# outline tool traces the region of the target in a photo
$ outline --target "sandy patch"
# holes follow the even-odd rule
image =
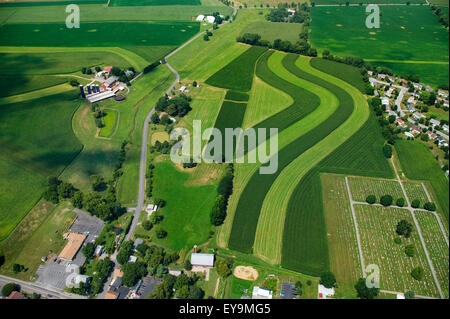
[[[249,266],[237,266],[234,270],[233,275],[236,277],[241,279],[253,281],[257,279],[258,277],[258,273],[253,267]]]
[[[375,35],[377,33],[375,32],[371,31],[373,32],[369,32],[369,34]]]
[[[405,29],[405,27],[403,26],[401,26],[401,29]]]
[[[340,24],[336,24],[337,27],[342,27],[344,25]]]

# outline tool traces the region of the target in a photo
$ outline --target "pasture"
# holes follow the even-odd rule
[[[37,75],[33,76],[11,75],[0,75],[0,82],[5,84],[0,92],[0,97],[4,97],[9,96],[26,93],[31,91],[38,90],[62,84],[67,82],[67,79],[63,77],[49,76],[43,76]]]
[[[259,58],[267,49],[263,47],[254,46],[248,49],[238,57],[210,77],[206,81],[207,84],[218,87],[243,92],[249,91],[251,88],[255,70],[255,64]]]
[[[105,110],[106,115],[102,118],[102,122],[104,126],[100,129],[98,134],[100,137],[104,137],[108,138],[112,136],[115,132],[117,128],[119,119],[119,114],[117,110],[112,109],[109,109]]]
[[[379,7],[382,15],[380,29],[367,29],[364,24],[366,16],[365,7],[353,6],[347,7],[316,7],[311,10],[311,43],[320,51],[327,49],[333,54],[344,56],[357,56],[368,60],[372,63],[385,62],[390,62],[394,73],[418,74],[423,80],[441,81],[448,82],[448,49],[448,33],[440,24],[428,6],[387,6]],[[431,78],[432,73],[436,79]],[[414,67],[410,67],[413,61]],[[346,43],[345,47],[341,43]],[[430,72],[426,69],[430,67]]]
[[[365,265],[374,264],[379,265],[380,271],[380,289],[405,292],[411,290],[418,294],[426,296],[440,297],[432,276],[431,271],[426,259],[424,251],[412,218],[410,212],[404,209],[379,207],[364,205],[355,205],[355,211],[359,229],[364,260]],[[398,237],[395,231],[396,225],[401,220],[406,220],[413,225],[413,230],[410,238],[402,238],[402,243],[399,245],[394,242],[394,238]],[[421,266],[425,273],[424,277],[420,282],[411,277],[411,271],[417,266]],[[405,245],[413,244],[416,252],[414,257],[407,257],[404,251]]]
[[[291,43],[295,43],[300,40],[299,35],[302,30],[302,24],[298,23],[271,22],[271,21],[259,21],[248,25],[242,32],[242,34],[247,33],[255,33],[260,35],[262,40],[266,40],[272,42],[277,39],[280,39],[284,41],[290,41]]]
[[[443,222],[446,221],[448,224],[449,212],[449,182],[444,173],[428,148],[422,143],[418,141],[414,141],[400,140],[394,145],[399,158],[402,170],[408,179],[421,180],[425,180],[430,181],[433,191],[436,196],[431,196],[437,199],[436,203],[438,207],[437,212],[444,217]],[[416,160],[411,160],[413,158]]]
[[[5,46],[34,46],[38,47],[53,46],[75,47],[92,46],[100,47],[105,46],[113,47],[118,46],[120,47],[146,45],[165,46],[178,45],[184,42],[196,34],[199,30],[200,26],[198,22],[189,22],[171,21],[165,22],[162,21],[158,22],[87,22],[83,23],[83,28],[74,28],[70,29],[66,28],[65,24],[57,23],[38,23],[16,24],[5,24],[0,29],[0,45]]]

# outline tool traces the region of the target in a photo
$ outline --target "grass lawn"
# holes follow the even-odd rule
[[[366,17],[365,7],[354,6],[350,7],[316,7],[311,10],[312,21],[311,26],[311,42],[320,52],[328,48],[333,54],[342,55],[358,56],[376,64],[380,62],[389,62],[395,73],[418,74],[422,81],[429,80],[431,84],[448,83],[448,33],[441,25],[428,6],[384,6],[380,8],[382,16],[380,29],[368,29],[363,25]],[[423,63],[411,65],[410,61],[427,61]],[[438,65],[428,63],[431,61],[443,63]]]
[[[169,134],[165,131],[156,131],[151,134],[151,145],[155,145],[156,141],[158,141],[161,143],[163,143],[165,141],[170,141],[169,136]]]
[[[104,137],[111,137],[115,132],[118,125],[119,116],[119,112],[117,110],[111,109],[106,109],[105,111],[106,115],[102,118],[103,125],[104,125],[99,131],[99,136]]]

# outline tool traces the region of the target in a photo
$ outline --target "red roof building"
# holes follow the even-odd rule
[[[17,291],[13,291],[6,299],[26,299],[28,298],[21,293]]]
[[[105,67],[103,71],[108,72],[109,74],[110,70],[111,72],[112,66],[109,66]]]

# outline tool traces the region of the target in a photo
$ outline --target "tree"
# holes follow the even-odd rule
[[[119,264],[123,265],[128,262],[128,260],[131,255],[133,247],[133,243],[130,241],[126,241],[122,243],[116,259]]]
[[[415,249],[413,244],[412,244],[405,246],[405,254],[409,257],[414,257],[415,253]]]
[[[426,202],[424,205],[424,209],[428,210],[429,211],[435,211],[436,209],[436,205],[432,202]]]
[[[335,287],[336,283],[336,279],[333,273],[329,271],[328,272],[324,272],[320,277],[320,284],[326,287],[327,288],[331,288]]]
[[[161,228],[160,228],[156,230],[156,234],[157,238],[161,239],[166,237],[167,235],[167,231],[166,231]]]
[[[396,230],[397,234],[406,238],[409,238],[411,234],[412,230],[412,226],[409,222],[405,220],[401,220],[397,225]]]
[[[91,259],[93,256],[95,249],[95,244],[90,242],[83,246],[82,251],[83,255],[88,259]]]
[[[156,274],[154,275],[158,278],[161,278],[166,274],[168,273],[168,268],[162,264],[159,264],[156,269]]]
[[[186,285],[176,290],[176,293],[177,297],[184,299],[188,298],[189,294],[189,286]]]
[[[153,225],[149,220],[145,220],[142,224],[142,226],[146,231],[150,231],[153,226]]]
[[[301,296],[303,292],[302,293],[302,288],[303,286],[301,282],[299,281],[298,280],[295,284],[296,290],[296,294],[299,298]]]
[[[395,237],[394,240],[395,243],[399,245],[400,244],[402,243],[401,237]]]
[[[210,213],[210,221],[212,225],[218,226],[222,224],[226,216],[226,205],[227,205],[225,197],[222,195],[218,195],[216,198],[214,205]]]
[[[106,189],[106,184],[104,181],[103,177],[102,177],[99,175],[91,175],[90,177],[92,184],[93,190],[98,192],[102,191]]]
[[[216,273],[217,272],[223,279],[231,274],[231,266],[227,261],[223,259],[220,259],[215,262]]]
[[[184,269],[188,270],[188,271],[192,269],[192,266],[189,260],[187,259],[184,263]]]
[[[411,273],[411,276],[418,281],[421,281],[423,279],[424,275],[424,270],[421,266],[417,266],[419,267],[414,268]]]
[[[134,286],[140,278],[144,277],[147,273],[147,268],[145,263],[140,261],[135,261],[137,262],[129,262],[124,264],[122,268],[123,273],[122,282],[125,286],[130,287]]]
[[[0,267],[4,264],[5,260],[5,257],[3,252],[0,248]]]
[[[405,292],[404,297],[405,295],[405,299],[415,299],[415,293],[412,291],[409,291]]]
[[[83,193],[80,191],[75,191],[73,194],[72,199],[71,197],[71,202],[74,207],[80,209],[83,207]]]
[[[72,184],[66,182],[62,182],[58,187],[58,193],[60,197],[67,199],[72,197],[75,191],[75,189]]]
[[[204,291],[200,288],[199,287],[194,285],[190,287],[189,292],[188,299],[202,299],[204,296]]]
[[[374,299],[379,293],[379,289],[377,288],[368,288],[366,284],[366,280],[362,278],[360,278],[357,283],[356,282],[355,288],[357,292],[357,296],[361,299]]]
[[[420,200],[418,199],[416,199],[411,202],[411,206],[414,208],[419,208],[420,206]]]
[[[20,264],[14,263],[12,267],[13,272],[16,274],[20,272],[24,271],[24,266]]]
[[[14,291],[20,291],[20,289],[18,285],[14,283],[8,283],[4,285],[1,292],[3,297],[7,297]]]
[[[376,196],[374,195],[370,195],[366,197],[366,202],[370,204],[374,204],[376,201]]]
[[[390,195],[382,195],[380,199],[380,203],[384,206],[390,206],[392,204],[393,200],[392,196]]]
[[[392,156],[392,148],[391,146],[386,144],[386,145],[383,146],[383,154],[384,154],[386,158],[391,158]]]
[[[398,198],[396,202],[396,205],[400,207],[404,207],[405,205],[405,199],[403,198]]]
[[[157,113],[153,113],[151,117],[151,119],[150,119],[152,124],[158,124],[160,121],[159,117]]]

